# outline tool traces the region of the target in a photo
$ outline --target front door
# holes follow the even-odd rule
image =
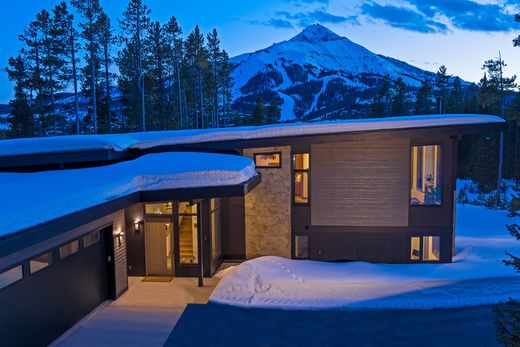
[[[173,232],[172,223],[168,222],[154,222],[145,222],[145,234],[146,256],[146,261],[147,275],[173,275],[174,272],[173,267]]]

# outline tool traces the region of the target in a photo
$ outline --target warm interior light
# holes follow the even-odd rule
[[[136,233],[140,231],[140,223],[141,222],[137,221],[135,222],[134,223],[134,230]]]

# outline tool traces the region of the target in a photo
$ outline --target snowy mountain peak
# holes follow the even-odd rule
[[[314,24],[309,26],[296,36],[289,41],[296,42],[308,42],[315,43],[320,42],[331,41],[341,39],[341,37],[327,28],[319,24]]]

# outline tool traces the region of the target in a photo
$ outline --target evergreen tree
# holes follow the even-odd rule
[[[171,17],[169,21],[165,25],[163,29],[166,41],[168,54],[167,60],[168,82],[168,96],[169,110],[173,115],[176,109],[177,113],[177,124],[182,130],[185,126],[185,120],[183,108],[182,95],[181,64],[183,60],[183,49],[182,30],[175,17]]]
[[[264,103],[262,99],[258,97],[255,101],[255,106],[254,111],[251,117],[251,125],[261,125],[265,124],[265,114]]]
[[[150,11],[142,0],[130,0],[123,14],[123,18],[119,21],[125,46],[119,55],[118,62],[121,72],[120,82],[126,85],[122,88],[127,94],[123,101],[127,100],[126,108],[127,110],[136,106],[134,102],[128,100],[132,100],[134,94],[139,95],[140,99],[141,119],[141,130],[146,131],[145,83],[146,57],[148,53],[146,50],[146,42],[150,27]],[[128,84],[134,83],[136,90],[132,91]],[[120,66],[126,64],[126,66]]]
[[[222,53],[220,47],[220,41],[216,29],[215,29],[207,35],[207,41],[208,63],[210,77],[208,83],[209,95],[210,97],[211,127],[218,127],[219,109],[219,87],[221,83],[221,77],[219,74],[220,70],[221,58]]]
[[[461,81],[459,77],[454,77],[449,94],[446,107],[447,113],[453,113],[457,114],[464,113],[465,106],[464,101],[464,90],[463,92]]]
[[[417,93],[416,101],[414,107],[414,111],[416,115],[422,115],[431,114],[433,109],[432,100],[432,88],[428,80],[421,81],[421,86]]]
[[[374,99],[368,116],[371,118],[375,118],[386,117],[389,115],[389,107],[391,96],[391,87],[390,80],[389,76],[385,76],[382,82],[377,94]]]
[[[194,123],[195,128],[205,128],[205,104],[204,79],[206,75],[208,63],[207,62],[207,51],[204,42],[204,36],[197,25],[191,33],[190,33],[185,41],[184,62],[185,81],[186,102],[183,104],[192,106],[188,108],[193,115]]]
[[[439,108],[437,111],[442,114],[446,112],[445,104],[447,100],[449,89],[449,84],[451,76],[447,74],[447,70],[446,66],[442,65],[438,70],[436,74],[435,81],[435,96],[437,100]]]
[[[394,85],[394,95],[392,99],[392,115],[408,115],[408,110],[406,94],[406,85],[400,76],[396,81]]]
[[[15,95],[14,99],[10,101],[11,111],[7,121],[10,123],[10,135],[15,138],[22,137],[29,137],[34,136],[34,126],[33,113],[29,104],[27,92],[28,82],[28,74],[22,56],[19,55],[15,58],[9,58],[9,66],[6,70],[10,80],[15,82]]]
[[[76,8],[83,20],[79,25],[81,29],[81,36],[86,42],[85,46],[86,50],[86,58],[87,64],[83,69],[83,73],[85,81],[84,90],[91,99],[92,104],[91,107],[93,133],[98,133],[98,111],[97,107],[98,89],[98,78],[100,67],[100,59],[99,28],[98,21],[103,12],[99,0],[71,0],[71,4]]]
[[[234,83],[231,75],[232,67],[229,61],[229,57],[226,51],[222,50],[219,74],[221,77],[220,93],[221,105],[221,117],[225,126],[229,125],[232,115],[232,111],[231,107],[233,99],[232,88]],[[220,117],[217,120],[217,126],[220,126]]]
[[[281,110],[279,106],[273,101],[271,101],[267,107],[266,110],[266,116],[265,116],[267,125],[268,124],[274,124],[278,122],[280,118],[281,114]]]
[[[111,52],[112,47],[116,40],[114,36],[110,18],[103,11],[100,15],[96,24],[99,34],[99,41],[102,53],[102,63],[104,70],[103,78],[105,92],[104,93],[104,127],[106,132],[111,133],[113,128],[111,104],[111,82],[113,78],[113,74],[110,72],[110,68],[113,62]]]

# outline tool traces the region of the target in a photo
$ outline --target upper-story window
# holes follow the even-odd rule
[[[441,173],[442,145],[420,145],[411,147],[411,163],[412,167],[411,174],[411,205],[419,205],[432,206],[441,205],[442,197],[442,180]]]
[[[255,167],[259,168],[280,168],[281,166],[281,154],[282,153],[279,152],[275,153],[258,153],[254,154]]]
[[[171,215],[173,211],[173,206],[172,202],[165,202],[163,203],[145,204],[145,210],[146,214],[161,215]]]
[[[293,154],[292,160],[293,170],[293,178],[294,182],[293,191],[293,202],[296,204],[309,204],[309,186],[310,164],[310,157],[309,153],[299,153],[297,154]]]

